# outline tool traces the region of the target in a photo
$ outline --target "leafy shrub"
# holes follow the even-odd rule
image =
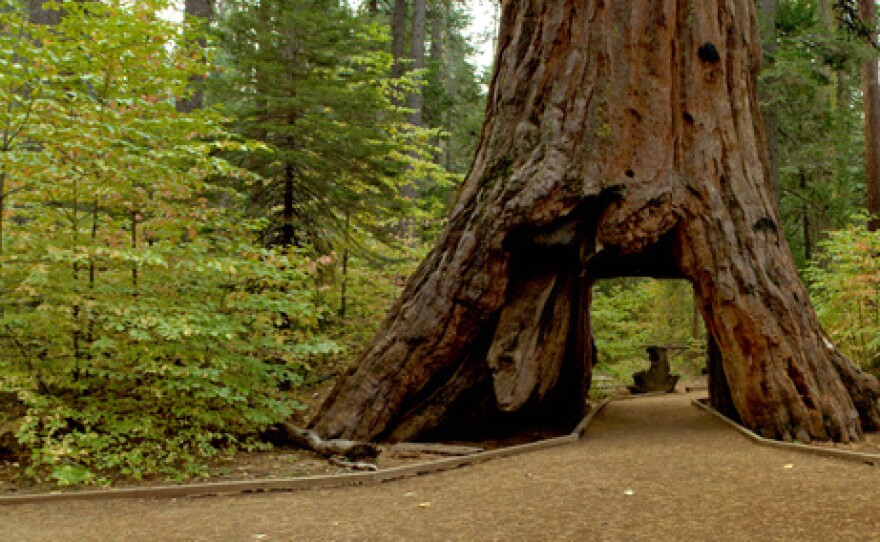
[[[810,264],[805,273],[810,289],[812,300],[822,323],[836,345],[862,367],[876,371],[880,368],[880,258],[880,232],[867,231],[867,217],[857,217],[849,227],[828,233],[828,237],[820,242],[821,253]]]
[[[334,346],[315,333],[318,314],[305,287],[311,281],[297,265],[300,257],[253,249],[219,258],[205,254],[171,263],[157,255],[153,265],[141,267],[141,284],[135,297],[115,284],[94,289],[75,318],[62,297],[45,296],[35,311],[20,314],[8,313],[2,321],[20,352],[3,363],[4,389],[15,391],[29,410],[19,431],[20,442],[31,450],[31,474],[49,473],[60,481],[81,481],[110,470],[136,477],[155,472],[183,476],[197,473],[203,459],[243,446],[253,446],[259,430],[290,415],[298,405],[279,391],[283,384],[298,385],[307,373],[308,360],[336,351]],[[79,334],[79,350],[70,349]]]
[[[16,421],[18,439],[28,452],[28,474],[65,484],[101,482],[111,472],[137,477],[159,473],[179,477],[197,474],[206,458],[242,447],[255,447],[260,430],[286,417],[299,405],[280,390],[299,384],[315,361],[338,350],[320,331],[322,311],[311,287],[315,279],[304,252],[264,250],[252,242],[265,224],[242,219],[242,197],[227,188],[229,177],[248,184],[254,178],[216,157],[219,150],[246,149],[248,144],[231,142],[217,113],[205,110],[186,115],[176,112],[174,100],[194,74],[205,70],[200,61],[167,49],[167,41],[178,29],[155,15],[166,2],[65,3],[64,21],[50,30],[26,24],[23,8],[0,12],[0,27],[24,29],[18,34],[0,32],[0,78],[13,92],[0,96],[0,122],[10,135],[3,148],[0,283],[0,394],[12,394],[27,413]]]

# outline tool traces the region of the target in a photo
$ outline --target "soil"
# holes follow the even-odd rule
[[[334,465],[325,458],[308,451],[290,448],[277,448],[268,451],[252,452],[241,452],[232,457],[219,458],[208,463],[206,475],[181,482],[155,477],[150,477],[140,480],[117,477],[111,479],[113,487],[145,487],[172,484],[196,484],[210,482],[264,480],[305,476],[326,475],[349,473],[352,469]],[[52,482],[37,482],[23,477],[20,464],[13,459],[0,457],[0,495],[19,495],[55,491],[76,491],[95,488],[89,487],[60,488]],[[446,442],[455,445],[475,446],[488,450],[511,446],[559,436],[560,432],[545,428],[531,428],[506,437],[474,442],[462,441]],[[373,462],[380,470],[405,465],[425,462],[444,457],[436,454],[425,453],[398,455],[383,453]],[[851,444],[813,443],[820,446],[880,454],[880,433],[865,434],[865,441]],[[303,424],[330,390],[330,386],[322,386],[320,390],[299,398],[303,402],[309,399],[310,406],[303,417]],[[677,391],[682,394],[687,389],[705,389],[705,377],[688,377],[678,382]],[[617,390],[618,395],[630,395],[624,386]]]
[[[869,433],[864,435],[864,439],[861,442],[844,444],[825,442],[816,442],[812,444],[823,447],[828,447],[853,451],[864,452],[880,455],[880,433]]]
[[[210,482],[258,480],[348,473],[354,470],[333,465],[325,458],[311,452],[293,448],[276,448],[266,451],[238,453],[231,457],[217,458],[209,463],[203,476],[179,482],[159,477],[149,477],[139,480],[121,477],[110,477],[112,487],[118,488],[178,484],[196,484]],[[38,482],[24,477],[20,463],[12,457],[0,455],[0,495],[17,495],[59,491],[78,491],[95,487],[78,487],[60,488],[53,482]],[[471,446],[489,450],[560,436],[559,430],[544,428],[531,428],[503,437],[476,442],[456,441],[447,444]],[[310,389],[299,389],[293,392],[296,400],[308,407],[291,420],[305,427],[332,389],[332,378],[336,374],[330,374],[317,386]],[[425,462],[447,456],[428,453],[394,455],[382,452],[374,463],[379,470],[406,465]]]
[[[173,484],[196,484],[209,482],[261,480],[307,476],[338,474],[354,472],[354,469],[333,465],[328,459],[308,451],[291,448],[277,448],[266,451],[252,452],[242,452],[230,457],[215,459],[208,464],[205,475],[180,482],[154,477],[137,480],[119,477],[111,478],[112,486],[117,488],[132,487],[144,487]],[[16,460],[0,458],[0,495],[18,495],[56,491],[78,491],[94,487],[80,487],[60,488],[52,482],[37,482],[23,477],[21,465]],[[489,450],[521,444],[558,436],[560,432],[550,429],[536,428],[524,430],[506,437],[476,442],[456,441],[443,444],[461,445]],[[400,454],[388,453],[385,449],[373,463],[380,470],[406,465],[426,462],[448,456],[424,452]]]
[[[756,445],[720,421],[688,404],[694,396],[672,395],[611,403],[593,422],[584,441],[437,474],[372,486],[325,490],[194,499],[75,502],[0,508],[4,539],[24,542],[183,541],[540,541],[771,540],[778,541],[843,540],[864,541],[880,539],[880,467]]]

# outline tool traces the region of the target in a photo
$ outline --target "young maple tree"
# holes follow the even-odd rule
[[[282,392],[279,385],[300,380],[303,360],[334,348],[317,332],[317,311],[310,294],[312,280],[301,255],[265,249],[254,242],[260,223],[242,218],[240,196],[215,180],[230,177],[252,183],[253,177],[216,156],[222,150],[246,151],[249,144],[232,142],[214,111],[177,112],[175,102],[195,74],[204,72],[200,54],[193,57],[169,46],[169,37],[182,33],[179,25],[156,16],[168,2],[72,2],[41,2],[41,9],[56,13],[51,27],[30,22],[22,4],[0,14],[0,87],[12,90],[2,95],[0,165],[3,252],[0,262],[0,396],[15,398],[17,415],[13,420],[29,474],[66,483],[95,482],[110,471],[137,477],[158,472],[180,476],[196,472],[208,457],[257,442],[261,429],[291,414],[297,404]]]

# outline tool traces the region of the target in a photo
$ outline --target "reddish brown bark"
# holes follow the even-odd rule
[[[880,84],[878,84],[878,60],[875,56],[862,64],[863,105],[866,148],[866,207],[871,217],[869,221],[869,230],[874,231],[880,229]],[[860,14],[867,28],[871,29],[870,41],[876,46],[877,5],[874,0],[860,0]]]
[[[581,413],[592,364],[589,317],[590,287],[596,277],[630,275],[688,278],[693,284],[709,334],[717,345],[716,385],[743,423],[769,437],[850,440],[880,424],[877,383],[832,347],[817,320],[781,232],[768,175],[768,159],[754,86],[762,52],[753,0],[510,0],[504,2],[497,58],[480,145],[445,232],[411,280],[383,326],[349,373],[341,379],[311,425],[320,435],[361,440],[413,438],[447,426],[478,431],[499,420],[519,420],[518,414],[556,419]]]

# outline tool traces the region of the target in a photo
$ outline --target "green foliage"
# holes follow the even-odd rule
[[[329,325],[327,333],[348,352],[356,353],[366,344],[386,317],[389,309],[399,295],[406,280],[415,270],[426,254],[429,247],[423,244],[391,253],[385,248],[386,255],[381,258],[370,256],[370,252],[379,252],[382,248],[377,246],[368,251],[352,254],[346,270],[338,257],[333,260],[324,275],[325,301]]]
[[[806,272],[814,305],[823,324],[835,345],[862,367],[876,371],[880,370],[880,261],[877,256],[880,252],[880,232],[867,231],[867,217],[860,217],[846,228],[830,232],[827,238],[821,242],[821,255],[812,261]]]
[[[761,76],[763,110],[774,117],[778,130],[778,161],[780,181],[780,213],[785,231],[799,267],[804,267],[817,250],[817,242],[826,230],[843,226],[852,210],[864,204],[864,151],[859,68],[868,53],[862,43],[845,32],[825,28],[819,18],[816,2],[803,0],[781,0],[778,5],[777,22],[777,50],[765,63]]]
[[[321,313],[311,288],[314,278],[304,253],[264,249],[252,243],[265,221],[244,219],[241,196],[211,178],[253,183],[254,177],[216,157],[217,152],[249,152],[261,146],[230,142],[222,127],[223,119],[209,110],[179,115],[173,103],[193,75],[205,71],[200,59],[170,49],[167,40],[181,29],[155,15],[166,2],[98,3],[64,2],[64,21],[52,28],[35,27],[24,20],[21,10],[0,13],[1,27],[19,29],[15,38],[0,32],[0,87],[13,90],[3,96],[2,203],[2,257],[0,271],[0,392],[13,392],[27,411],[17,437],[30,452],[28,473],[64,484],[101,482],[108,471],[138,477],[158,473],[180,477],[198,473],[204,458],[257,444],[256,435],[270,424],[286,418],[298,405],[279,390],[301,383],[313,362],[338,350],[319,330]]]
[[[317,0],[278,3],[226,2],[216,37],[205,33],[199,21],[174,23],[157,16],[171,4],[165,0],[90,2],[69,1],[43,4],[63,11],[60,24],[40,27],[28,21],[22,1],[0,11],[0,287],[0,396],[17,398],[1,415],[17,429],[29,475],[63,485],[107,483],[109,475],[185,477],[201,473],[206,458],[260,445],[260,431],[297,410],[296,387],[330,373],[346,347],[355,352],[379,324],[402,283],[426,250],[423,244],[393,249],[388,242],[406,216],[427,238],[440,227],[455,176],[438,165],[441,124],[457,129],[479,123],[481,91],[470,67],[455,56],[466,48],[459,9],[448,6],[456,19],[446,27],[450,53],[425,79],[452,81],[427,106],[438,121],[430,130],[407,125],[401,99],[425,73],[391,80],[386,28],[338,1]],[[206,92],[214,107],[183,114],[174,105],[207,78]],[[417,201],[401,195],[409,185],[422,191]]]
[[[467,60],[474,52],[474,46],[463,36],[471,19],[464,10],[464,6],[449,0],[439,0],[429,5],[429,18],[440,17],[442,24],[438,27],[433,25],[432,30],[439,29],[440,36],[430,35],[430,41],[439,40],[442,46],[441,58],[432,58],[428,61],[427,84],[424,89],[425,107],[425,120],[428,126],[441,129],[442,135],[439,160],[450,173],[465,174],[469,168],[478,140],[484,114],[485,93],[484,88],[488,86],[489,73],[479,74]]]
[[[673,370],[686,374],[697,375],[705,364],[704,330],[702,320],[694,314],[692,287],[685,281],[678,281],[642,279],[615,279],[598,282],[594,287],[591,308],[591,319],[599,356],[598,372],[613,376],[618,382],[625,383],[631,382],[630,374],[647,366],[646,347],[650,345],[669,345],[687,347],[671,360]]]
[[[248,191],[258,213],[275,217],[265,239],[270,243],[312,245],[326,254],[348,241],[354,230],[376,237],[386,236],[402,217],[414,215],[416,202],[401,197],[402,187],[431,179],[431,185],[447,185],[451,179],[431,161],[430,133],[404,123],[404,111],[393,104],[415,83],[411,79],[400,81],[389,78],[392,58],[382,50],[387,39],[385,30],[369,17],[355,13],[347,4],[334,0],[299,0],[281,3],[230,2],[226,9],[220,31],[220,71],[212,80],[212,94],[234,118],[231,128],[244,137],[264,142],[266,148],[231,154],[230,159],[259,174],[262,180]]]

